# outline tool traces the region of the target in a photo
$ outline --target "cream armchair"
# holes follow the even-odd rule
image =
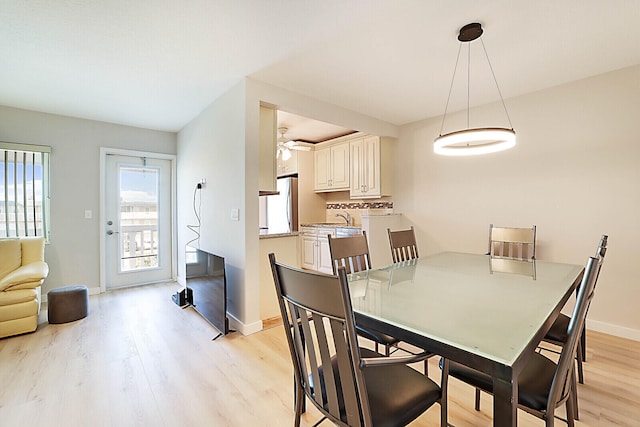
[[[16,238],[0,239],[0,338],[35,331],[38,324],[41,296],[41,286],[49,271],[48,266],[44,261],[44,237],[26,237],[24,238]]]

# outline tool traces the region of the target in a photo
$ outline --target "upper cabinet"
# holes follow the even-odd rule
[[[277,119],[276,110],[262,106],[260,107],[259,134],[259,190],[260,194],[267,194],[277,192],[276,181],[276,145]]]
[[[315,176],[314,187],[316,192],[339,191],[349,190],[349,170],[350,166],[349,159],[349,142],[347,141],[325,146],[319,146],[314,153],[314,170]]]
[[[286,160],[283,159],[284,156],[279,156],[277,159],[277,177],[286,176],[298,173],[298,150],[290,150],[291,157]]]
[[[391,142],[386,138],[381,138],[377,136],[364,136],[350,141],[350,198],[354,199],[361,198],[378,198],[382,196],[390,195],[392,190],[392,175]]]

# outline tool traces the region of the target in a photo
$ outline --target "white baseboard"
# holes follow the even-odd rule
[[[264,328],[261,320],[250,324],[246,324],[240,321],[234,316],[227,312],[227,316],[229,319],[229,325],[230,329],[233,329],[245,335],[249,335],[260,331]]]
[[[640,330],[625,327],[592,320],[587,320],[587,329],[612,335],[623,338],[630,339],[636,341],[640,341]]]

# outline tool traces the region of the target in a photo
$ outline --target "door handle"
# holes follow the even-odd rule
[[[119,232],[115,231],[117,232],[111,231],[113,230],[109,230],[105,233],[108,235],[119,234]]]

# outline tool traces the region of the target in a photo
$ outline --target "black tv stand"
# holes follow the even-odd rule
[[[190,287],[185,287],[172,295],[172,299],[176,305],[180,306],[181,308],[185,308],[189,306],[193,306],[193,291]]]

